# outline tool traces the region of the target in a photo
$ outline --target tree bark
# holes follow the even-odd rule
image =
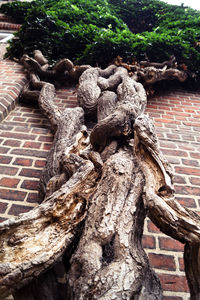
[[[32,91],[39,91],[38,105],[49,120],[55,133],[53,145],[51,149],[40,181],[39,200],[41,204],[30,212],[0,225],[1,233],[0,300],[12,291],[16,300],[61,299],[162,299],[162,291],[159,281],[150,266],[141,244],[144,220],[147,214],[162,231],[185,244],[185,253],[186,273],[190,288],[192,299],[199,299],[199,266],[196,272],[195,266],[199,261],[200,216],[182,207],[175,201],[171,169],[159,150],[153,122],[144,114],[147,101],[146,93],[142,84],[134,80],[140,78],[147,83],[169,78],[186,79],[185,72],[172,68],[175,60],[159,65],[148,65],[141,70],[139,66],[134,66],[135,73],[131,78],[129,72],[134,69],[118,59],[118,63],[110,66],[104,70],[83,66],[78,69],[67,59],[61,60],[52,70],[48,70],[47,62],[40,52],[35,52],[35,58],[24,57],[23,60],[30,73]],[[59,72],[63,74],[80,75],[78,93],[78,100],[80,107],[62,111],[54,105],[55,90],[53,85],[41,80],[54,78]],[[95,126],[89,126],[90,117],[97,120]],[[145,77],[152,69],[155,75]]]

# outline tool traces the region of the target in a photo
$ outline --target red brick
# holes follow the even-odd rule
[[[187,157],[188,155],[189,154],[185,151],[177,150],[163,149],[162,150],[163,154],[167,155],[182,157]]]
[[[0,194],[2,199],[10,200],[15,201],[24,201],[25,197],[26,197],[26,193],[21,191],[15,190],[4,189],[0,188]]]
[[[50,133],[49,132],[49,130],[45,128],[32,128],[32,133],[35,134],[41,135],[46,134]],[[54,137],[50,137],[52,141],[53,138]]]
[[[184,122],[182,123],[186,126],[194,127],[192,126],[199,127],[200,127],[200,123],[192,122]]]
[[[26,166],[27,167],[32,165],[33,160],[32,159],[22,158],[16,158],[13,164],[16,165],[22,166]]]
[[[176,200],[182,205],[189,208],[196,208],[196,203],[194,199],[193,198],[189,198],[181,197],[182,198],[176,197]]]
[[[29,207],[24,205],[21,205],[13,204],[10,209],[8,213],[8,214],[12,215],[17,216],[22,213],[25,213],[33,209],[33,207]]]
[[[11,149],[10,148],[4,147],[0,147],[0,153],[2,154],[9,153],[7,152]]]
[[[18,171],[18,169],[13,167],[5,166],[0,166],[0,174],[9,175],[16,175]]]
[[[38,203],[38,193],[29,193],[27,198],[27,202],[34,203]]]
[[[189,182],[190,180],[191,184],[200,186],[200,178],[196,177],[195,179],[195,177],[191,177],[190,179],[189,177]]]
[[[5,124],[0,124],[0,129],[3,131],[12,131],[13,127],[14,126],[7,125],[4,123]],[[8,117],[7,118],[8,120]]]
[[[42,120],[40,119],[45,117],[40,113],[41,112],[36,110],[31,113],[29,112],[30,113],[27,112],[22,115],[25,117],[29,117],[29,122],[31,119],[36,120]]]
[[[0,154],[0,164],[9,164],[11,162],[12,158],[13,157],[5,156],[1,156]]]
[[[13,121],[22,122],[26,122],[26,118],[19,117],[15,117],[14,116]]]
[[[186,300],[181,297],[171,296],[170,296],[167,296],[163,297],[163,300]]]
[[[0,202],[0,213],[3,213],[1,214],[5,213],[6,210],[8,206],[8,204],[3,202]]]
[[[173,142],[165,141],[160,141],[160,147],[166,148],[170,148],[173,149],[177,148],[177,144]]]
[[[49,136],[40,136],[38,139],[39,141],[44,142],[52,142],[53,141],[53,137]]]
[[[189,291],[186,279],[184,276],[181,276],[169,274],[158,274],[159,278],[161,282],[161,284],[164,290],[168,291],[179,292],[189,292]]]
[[[173,120],[173,121],[170,119],[165,119],[164,117],[161,119],[157,118],[156,117],[155,122],[165,123],[169,124],[167,123],[173,124],[180,125],[180,122],[178,121]]]
[[[175,186],[175,191],[177,194],[184,195],[194,195],[199,196],[200,194],[200,188],[196,187],[186,186],[179,186],[175,185],[174,188]]]
[[[170,164],[172,164],[179,165],[180,163],[180,159],[176,157],[165,156],[165,157]]]
[[[6,177],[5,177],[1,179],[0,180],[0,186],[5,187],[16,188],[20,180],[18,179]]]
[[[37,142],[25,142],[23,146],[23,147],[28,148],[33,148],[40,149],[41,145],[41,143]]]
[[[175,172],[181,174],[191,175],[200,176],[200,167],[198,170],[198,168],[194,168],[184,167],[177,166],[176,168],[175,166]]]
[[[52,144],[49,144],[45,143],[43,147],[44,150],[50,150],[52,146]]]
[[[173,256],[169,255],[157,254],[149,253],[148,255],[150,263],[153,268],[156,268],[166,270],[175,271],[176,269],[174,258]]]
[[[17,140],[7,140],[2,144],[4,145],[14,147],[19,147],[21,143],[21,141]]]
[[[46,162],[47,161],[41,160],[36,160],[35,163],[35,167],[42,168],[45,166]]]
[[[195,160],[183,159],[182,158],[182,162],[184,165],[198,167],[199,166],[199,162]]]
[[[175,251],[183,251],[184,249],[184,245],[181,243],[171,238],[165,237],[167,238],[163,237],[159,237],[159,245],[160,249],[164,250]]]
[[[178,259],[179,263],[179,270],[181,271],[185,271],[184,260],[183,258],[180,258]]]
[[[185,184],[186,184],[186,180],[185,179],[183,176],[175,175],[173,178],[174,183]]]
[[[23,156],[30,156],[42,158],[46,158],[47,154],[47,152],[43,151],[34,150],[30,149],[26,148],[28,149],[14,149],[11,151],[11,155],[12,154]]]
[[[190,152],[190,156],[193,158],[198,159],[200,159],[200,152],[196,153]]]
[[[155,225],[154,225],[152,221],[148,220],[147,227],[148,225],[148,231],[154,233],[160,233],[159,227],[158,229]]]
[[[31,131],[31,128],[25,127],[27,126],[23,127],[25,126],[18,126],[14,128],[14,131],[21,132],[26,132],[26,133]]]
[[[24,180],[22,184],[21,183],[21,188],[23,188],[29,190],[37,190],[38,188],[38,181],[34,180]]]
[[[22,140],[33,140],[35,139],[35,135],[27,134],[23,134],[12,132],[4,132],[0,135],[3,137],[8,138],[12,138]]]
[[[157,248],[156,247],[156,244],[155,237],[150,236],[146,235],[143,235],[142,244],[144,248],[153,249]]]
[[[22,169],[20,173],[18,174],[21,176],[29,177],[40,178],[41,174],[41,170],[29,169],[24,169],[26,168]]]
[[[180,136],[176,134],[167,134],[167,138],[170,140],[180,140]],[[180,156],[182,156],[181,153]],[[185,156],[184,154],[183,156]],[[187,156],[187,155],[186,154],[186,156]]]

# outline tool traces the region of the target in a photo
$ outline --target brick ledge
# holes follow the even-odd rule
[[[15,107],[19,97],[21,91],[25,83],[27,82],[26,75],[21,65],[13,61],[6,59],[1,61],[0,62],[0,122],[8,115],[11,110]]]

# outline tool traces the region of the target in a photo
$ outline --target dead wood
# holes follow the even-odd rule
[[[146,93],[143,86],[138,80],[148,83],[169,79],[186,80],[185,72],[174,69],[174,59],[164,65],[126,66],[121,60],[105,69],[74,66],[70,60],[64,59],[50,70],[45,67],[47,63],[41,52],[35,52],[35,58],[24,57],[23,62],[31,74],[30,88],[39,92],[38,104],[51,123],[54,133],[54,142],[41,178],[39,191],[41,204],[28,213],[1,224],[1,246],[0,283],[1,299],[11,291],[17,300],[60,299],[133,299],[162,299],[162,293],[159,281],[151,269],[146,255],[141,244],[144,219],[147,213],[151,219],[163,232],[185,244],[185,255],[186,273],[190,288],[192,299],[199,299],[199,267],[195,270],[195,264],[199,265],[200,217],[177,203],[174,198],[174,193],[171,168],[160,152],[152,121],[144,114],[147,101]],[[55,90],[54,86],[44,80],[55,78],[57,73],[73,77],[79,76],[78,99],[80,107],[62,111],[54,104]],[[87,130],[85,115],[95,116],[97,120],[96,126]],[[55,293],[59,286],[60,279],[63,283],[66,293]],[[56,272],[56,267],[61,262],[62,281]],[[133,77],[129,76],[129,71],[134,71]],[[36,293],[44,296],[39,298]]]

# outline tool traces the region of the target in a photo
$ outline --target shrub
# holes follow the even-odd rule
[[[7,55],[11,57],[19,57],[24,53],[31,54],[34,49],[39,48],[48,58],[52,62],[64,57],[68,57],[77,63],[83,63],[98,64],[102,67],[119,55],[127,59],[135,58],[139,60],[144,58],[146,54],[150,60],[159,61],[168,59],[170,55],[175,55],[179,63],[185,64],[191,71],[196,73],[198,81],[200,77],[199,71],[200,59],[200,12],[183,6],[179,6],[169,5],[161,1],[155,0],[40,0],[36,0],[32,2],[14,2],[2,5],[0,9],[3,12],[13,17],[23,24],[16,37],[10,44]]]

